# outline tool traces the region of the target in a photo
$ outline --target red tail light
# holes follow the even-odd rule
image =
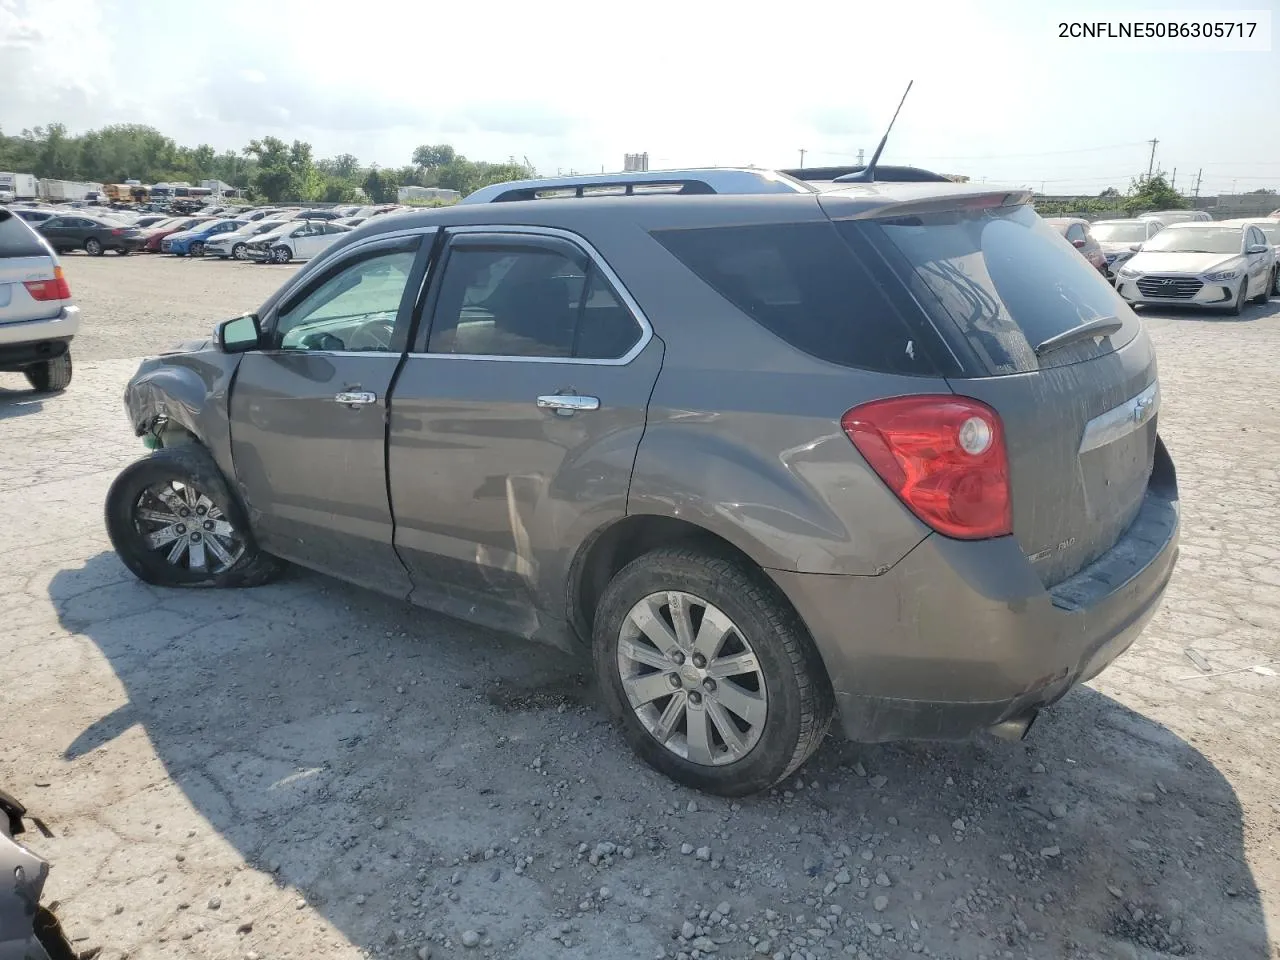
[[[113,228],[110,233],[114,236],[121,236],[125,231],[121,228]]]
[[[841,419],[842,427],[867,462],[915,515],[939,533],[959,539],[984,539],[1012,533],[1012,511],[1007,450],[1000,416],[989,406],[973,399],[947,395],[920,395],[874,401],[849,410]]]
[[[32,299],[39,301],[66,300],[71,298],[70,289],[61,267],[55,267],[53,279],[38,281],[26,281],[24,285]]]

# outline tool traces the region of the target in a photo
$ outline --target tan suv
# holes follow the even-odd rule
[[[79,324],[79,310],[71,301],[70,289],[54,251],[23,219],[0,207],[0,372],[23,372],[33,388],[40,391],[61,391],[69,385],[72,375],[70,344]]]

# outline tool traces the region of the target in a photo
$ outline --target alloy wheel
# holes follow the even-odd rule
[[[207,494],[191,483],[173,480],[145,488],[134,504],[134,526],[145,548],[164,555],[168,564],[193,573],[219,574],[228,570],[240,560],[246,549],[246,540]]]
[[[759,741],[764,730],[768,708],[765,679],[754,649],[726,613],[704,599],[682,591],[665,591],[648,595],[633,606],[622,625],[617,647],[617,667],[628,703],[646,730],[669,751],[690,762],[715,767],[741,760]]]

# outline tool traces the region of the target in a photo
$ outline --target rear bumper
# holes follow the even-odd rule
[[[1140,513],[1118,543],[1106,554],[1064,582],[1046,590],[1013,537],[967,542],[931,535],[887,573],[876,577],[830,576],[770,571],[809,627],[830,675],[843,728],[849,739],[868,742],[908,739],[963,739],[983,729],[1030,714],[1062,697],[1076,684],[1092,678],[1130,646],[1159,607],[1178,554],[1179,510],[1174,468],[1162,445],[1158,445],[1155,471]]]
[[[8,323],[0,323],[0,370],[21,370],[32,364],[57,357],[66,352],[73,337],[78,330],[80,319],[80,309],[72,304],[62,308],[57,316],[48,319]]]

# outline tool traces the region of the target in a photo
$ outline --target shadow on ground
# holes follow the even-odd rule
[[[432,937],[433,957],[652,957],[671,942],[690,904],[728,901],[759,937],[771,926],[807,938],[817,957],[907,957],[916,945],[933,956],[1047,958],[1196,956],[1248,960],[1268,956],[1266,923],[1243,849],[1241,809],[1231,786],[1209,761],[1175,734],[1090,689],[1078,690],[1040,719],[1029,741],[866,747],[830,740],[804,770],[804,785],[735,804],[675,788],[631,757],[569,657],[501,638],[305,572],[251,592],[167,591],[140,585],[108,553],[55,575],[49,591],[65,628],[91,638],[123,685],[128,703],[91,723],[66,748],[65,758],[109,777],[123,755],[120,738],[138,725],[190,805],[248,862],[299,894],[347,940],[374,954],[411,958]],[[292,910],[259,919],[241,943],[270,956],[291,955]],[[595,866],[577,850],[616,841],[619,850]],[[744,930],[719,948],[719,957],[747,957]],[[831,903],[845,905],[834,931],[813,926]],[[483,932],[479,951],[456,948],[467,929]],[[681,854],[681,844],[710,847],[710,863]],[[102,935],[138,936],[128,923],[114,929],[108,916]]]
[[[41,412],[47,396],[32,389],[11,389],[0,386],[0,420],[8,419]],[[17,378],[22,377],[18,373]]]

